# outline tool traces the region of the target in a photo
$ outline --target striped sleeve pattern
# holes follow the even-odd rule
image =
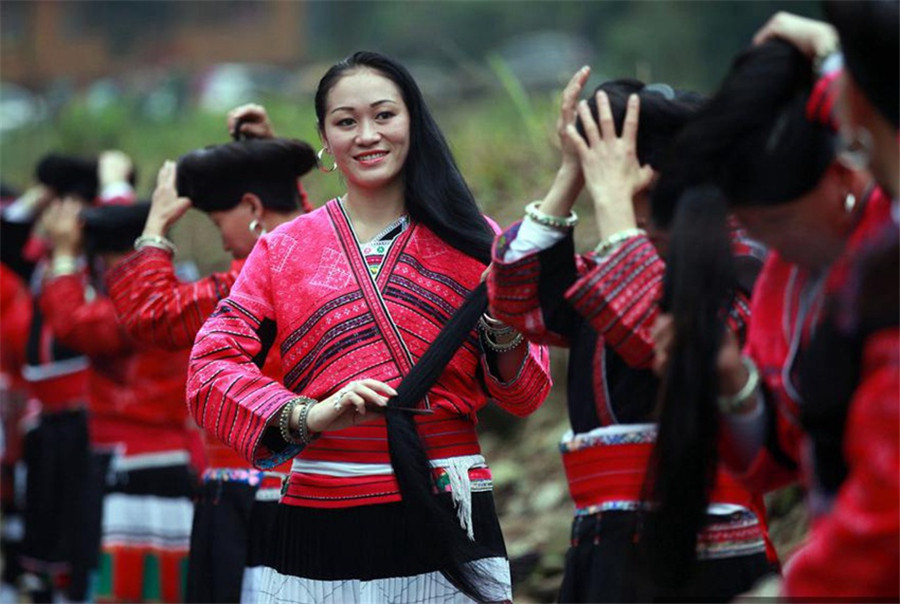
[[[163,250],[151,247],[146,247],[135,252],[114,267],[107,275],[107,286],[118,316],[130,335],[141,342],[172,350],[185,349],[192,345],[200,327],[221,300],[227,296],[239,273],[239,267],[224,273],[217,273],[192,283],[181,283],[176,276],[170,255]]]
[[[549,366],[549,351],[546,346],[529,343],[529,348],[517,375],[514,379],[508,382],[502,382],[491,374],[486,358],[482,355],[481,362],[486,377],[485,381],[488,393],[503,409],[516,416],[524,417],[535,411],[542,403],[549,393],[552,383]]]
[[[239,452],[245,459],[261,467],[280,462],[283,458],[261,444],[269,420],[295,395],[275,380],[265,376],[261,371],[262,362],[274,336],[275,315],[269,297],[269,253],[266,239],[261,239],[256,245],[246,263],[246,268],[237,279],[229,297],[224,300],[201,328],[191,353],[187,386],[188,407],[193,417],[207,432]]]
[[[567,347],[575,315],[563,297],[566,288],[575,280],[574,245],[571,236],[549,249],[525,256],[514,262],[503,261],[511,241],[516,237],[521,222],[517,222],[499,235],[495,241],[491,268],[487,280],[491,314],[524,334],[530,341],[543,344]]]
[[[586,269],[565,294],[569,302],[600,334],[604,335],[606,344],[612,347],[632,368],[650,368],[654,352],[654,343],[650,333],[658,312],[658,303],[662,295],[665,266],[656,249],[646,236],[640,235],[629,239],[607,256],[601,258],[590,252],[584,256]]]

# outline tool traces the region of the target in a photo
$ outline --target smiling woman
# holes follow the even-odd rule
[[[490,257],[493,224],[481,214],[408,70],[381,54],[357,53],[332,67],[320,81],[315,101],[320,138],[346,181],[347,193],[259,238],[231,292],[199,333],[192,355],[188,391],[189,407],[200,424],[262,469],[293,458],[292,472],[285,486],[264,573],[253,599],[260,602],[503,601],[511,598],[509,567],[493,501],[490,471],[481,455],[475,428],[475,413],[491,399],[514,415],[527,415],[540,405],[550,388],[547,348],[526,343],[518,332],[485,315],[475,323],[486,302],[480,282]],[[270,348],[280,354],[285,375],[281,382],[264,377],[258,363]]]

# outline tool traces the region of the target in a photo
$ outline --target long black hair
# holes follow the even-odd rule
[[[835,158],[835,128],[829,119],[807,119],[807,108],[813,83],[812,63],[795,47],[781,40],[774,39],[746,50],[737,57],[719,89],[689,123],[677,135],[663,158],[661,176],[653,196],[654,218],[661,225],[670,222],[677,197],[688,186],[705,182],[715,183],[722,190],[731,206],[778,205],[792,201],[813,190]]]
[[[324,119],[329,92],[342,77],[360,69],[373,69],[392,81],[399,88],[410,117],[410,145],[404,168],[405,196],[406,208],[412,219],[425,225],[444,241],[461,252],[486,264],[490,262],[493,232],[478,208],[473,196],[459,170],[446,140],[424,101],[422,94],[411,74],[394,59],[376,52],[358,51],[332,66],[320,80],[315,96],[315,109],[320,132],[324,132]]]
[[[697,533],[705,526],[706,512],[718,465],[717,443],[718,429],[717,395],[719,390],[716,363],[726,319],[734,299],[737,281],[728,227],[725,201],[717,189],[709,186],[688,190],[680,201],[670,238],[661,311],[672,313],[675,335],[668,366],[660,385],[658,434],[649,466],[644,498],[652,504],[647,515],[644,545],[653,586],[659,596],[688,595],[681,592],[690,579],[696,558]]]
[[[192,151],[179,158],[177,170],[176,185],[179,195],[189,197],[194,207],[208,213],[214,211],[227,211],[239,204],[245,193],[254,193],[265,208],[283,214],[294,212],[300,208],[301,202],[297,179],[312,169],[316,163],[315,152],[309,144],[299,140],[277,139],[248,139],[210,146]]]

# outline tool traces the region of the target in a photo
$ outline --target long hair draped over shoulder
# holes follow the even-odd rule
[[[391,58],[376,52],[359,51],[332,66],[320,80],[315,97],[315,109],[320,131],[324,129],[324,119],[329,91],[342,77],[359,69],[373,69],[391,80],[400,90],[410,115],[410,146],[404,170],[406,208],[412,219],[425,225],[450,246],[486,264],[490,262],[493,232],[478,208],[474,198],[456,164],[448,144],[426,105],[420,89],[406,68]]]

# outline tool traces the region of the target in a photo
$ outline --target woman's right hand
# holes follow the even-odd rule
[[[557,134],[560,142],[562,167],[568,167],[580,172],[581,166],[578,151],[568,133],[568,126],[576,124],[578,100],[585,84],[590,75],[590,66],[584,66],[573,75],[562,94],[560,110],[556,125]]]
[[[191,200],[186,197],[179,197],[176,188],[176,177],[177,167],[174,161],[166,160],[158,172],[156,188],[153,192],[150,209],[143,233],[144,236],[154,236],[163,237],[171,226],[177,222],[187,211],[191,205]]]
[[[251,103],[236,107],[227,113],[227,128],[230,135],[237,140],[242,135],[247,138],[269,139],[277,137],[264,107],[258,104]],[[240,132],[235,131],[239,126]]]
[[[569,216],[578,194],[583,186],[584,180],[578,151],[568,132],[568,127],[576,124],[578,99],[590,73],[590,67],[584,66],[572,76],[562,94],[560,110],[556,126],[561,152],[561,163],[553,183],[538,208],[545,214],[562,217]]]
[[[396,390],[385,383],[372,379],[362,379],[350,382],[333,395],[314,405],[309,411],[307,417],[307,426],[310,432],[323,432],[340,430],[369,421],[381,415],[388,402],[389,398],[397,395]]]

